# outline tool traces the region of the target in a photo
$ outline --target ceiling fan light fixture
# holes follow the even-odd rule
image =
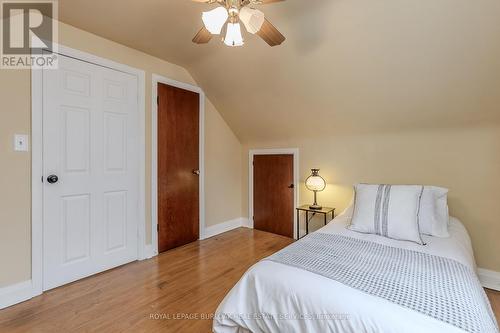
[[[206,28],[211,34],[216,35],[220,34],[222,29],[224,25],[228,19],[229,15],[227,9],[223,7],[219,7],[207,12],[203,12],[202,17],[203,22]]]
[[[254,5],[261,5],[284,1],[286,0],[190,0],[199,3],[205,3],[211,5],[218,5],[220,6],[209,11],[203,12],[202,19],[204,25],[196,34],[191,41],[196,44],[206,44],[211,40],[214,35],[222,35],[221,39],[227,46],[242,46],[244,43],[241,28],[242,23],[248,32],[258,36],[271,47],[281,45],[286,39],[284,35],[265,17],[264,13],[259,10],[254,8]]]
[[[243,38],[241,32],[241,27],[239,23],[228,23],[227,25],[227,29],[226,36],[224,42],[227,46],[232,46],[230,47],[238,46],[242,46],[244,43]]]
[[[264,13],[258,10],[246,7],[242,7],[240,11],[239,16],[241,21],[245,26],[248,32],[252,34],[259,32],[265,20],[265,16]]]

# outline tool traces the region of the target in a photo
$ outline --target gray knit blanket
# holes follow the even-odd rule
[[[314,233],[265,259],[309,271],[334,280],[368,294],[381,298],[426,315],[459,328],[466,332],[498,332],[498,327],[486,295],[474,271],[470,268],[452,259],[384,245],[334,234]]]

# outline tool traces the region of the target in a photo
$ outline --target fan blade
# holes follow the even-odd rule
[[[200,29],[200,30],[195,36],[192,41],[197,44],[202,44],[207,43],[211,40],[212,36],[208,30],[204,27]]]
[[[269,22],[266,18],[261,28],[256,34],[260,36],[263,40],[271,46],[276,46],[282,44],[285,40],[286,38]]]

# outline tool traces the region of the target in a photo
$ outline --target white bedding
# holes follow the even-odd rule
[[[369,295],[330,279],[301,269],[269,261],[262,261],[250,268],[228,294],[220,305],[216,313],[212,330],[217,333],[242,332],[264,332],[268,333],[279,332],[337,332],[348,333],[375,332],[394,333],[431,332],[442,333],[463,332],[458,328],[380,298]],[[453,259],[475,269],[475,264],[469,236],[463,225],[456,218],[451,218],[449,229],[450,238],[438,238],[423,235],[426,247],[414,243],[390,239],[375,235],[358,233],[344,228],[348,222],[348,215],[341,215],[319,231],[338,234],[376,242],[382,244],[423,252]]]

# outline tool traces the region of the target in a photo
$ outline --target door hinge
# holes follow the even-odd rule
[[[157,226],[157,232],[159,232],[160,227],[158,223]]]
[[[44,180],[44,177],[42,175],[41,177],[41,181],[43,184]]]
[[[159,96],[157,96],[157,105],[159,105]]]

